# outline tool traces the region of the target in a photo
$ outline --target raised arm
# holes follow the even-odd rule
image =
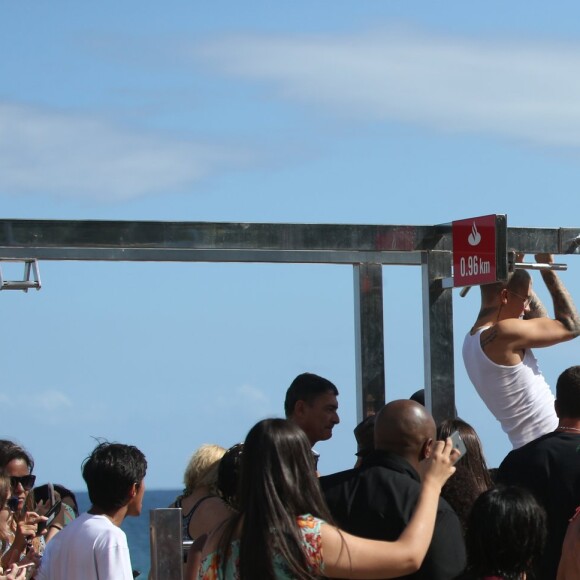
[[[536,293],[532,290],[531,294],[532,298],[529,305],[529,310],[525,312],[524,316],[524,320],[529,320],[537,318],[545,318],[549,317],[549,313]]]
[[[452,450],[452,441],[448,438],[446,442],[440,441],[436,443],[433,455],[429,460],[430,464],[425,472],[417,505],[409,523],[397,541],[393,542],[380,541],[360,538],[339,530],[332,526],[324,524],[321,531],[322,545],[325,566],[324,575],[331,578],[374,579],[397,577],[410,574],[418,570],[424,559],[432,539],[441,488],[454,471],[453,462],[458,454],[457,450]]]
[[[508,345],[512,351],[528,348],[545,347],[571,340],[580,334],[580,317],[571,296],[554,270],[542,270],[541,275],[552,298],[554,309],[554,318],[548,317],[543,305],[535,293],[530,304],[529,312],[524,315],[524,320],[512,319],[503,320],[497,326],[497,335],[503,343]],[[553,263],[553,256],[549,254],[536,254],[536,260],[543,263]]]
[[[524,319],[528,320],[536,318],[541,318],[548,317],[549,313],[535,292],[532,289],[531,294],[532,298],[529,305],[529,309],[524,314]],[[525,257],[525,253],[517,253],[515,258],[516,262],[523,262]],[[537,254],[535,259],[550,257],[550,254]],[[548,263],[547,261],[542,263]]]
[[[542,270],[541,275],[552,298],[554,309],[554,318],[561,323],[572,336],[574,338],[580,334],[580,317],[571,296],[554,270]],[[553,256],[549,254],[537,254],[535,259],[547,263],[553,263]]]

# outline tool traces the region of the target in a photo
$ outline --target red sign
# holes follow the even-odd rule
[[[480,285],[497,281],[496,266],[496,215],[488,215],[467,219],[452,222],[453,256],[453,287]]]

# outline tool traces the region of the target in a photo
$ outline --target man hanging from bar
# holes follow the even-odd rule
[[[463,346],[463,358],[468,375],[483,401],[499,422],[515,449],[555,429],[559,423],[554,408],[554,396],[538,366],[537,360],[530,349],[552,346],[572,339],[580,334],[580,317],[572,299],[556,272],[550,269],[541,269],[541,275],[553,300],[554,318],[550,318],[547,311],[533,290],[531,278],[527,270],[519,269],[514,271],[505,283],[500,282],[481,286],[481,308],[474,326],[465,338]],[[553,264],[553,255],[541,253],[535,256],[538,263]],[[519,256],[517,262],[523,261],[523,256]]]

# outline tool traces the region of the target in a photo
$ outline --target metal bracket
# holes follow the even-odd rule
[[[0,290],[21,290],[25,292],[32,288],[38,290],[41,288],[41,282],[39,273],[38,262],[36,259],[0,259]],[[1,262],[24,262],[24,274],[22,280],[10,281],[4,279],[1,266]]]

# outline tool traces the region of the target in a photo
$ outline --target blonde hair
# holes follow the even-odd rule
[[[6,508],[6,503],[11,494],[11,482],[10,477],[2,469],[0,472],[0,509],[3,510]],[[10,524],[12,520],[12,516],[10,514],[6,520],[0,523],[0,546],[3,552],[4,551],[10,538]]]
[[[184,474],[184,496],[190,495],[194,489],[204,486],[209,487],[212,493],[217,493],[217,485],[219,464],[221,459],[227,450],[219,445],[209,444],[204,444],[198,448],[192,456],[188,464]]]
[[[3,508],[7,500],[11,494],[11,481],[10,477],[4,470],[0,470],[0,509]]]

